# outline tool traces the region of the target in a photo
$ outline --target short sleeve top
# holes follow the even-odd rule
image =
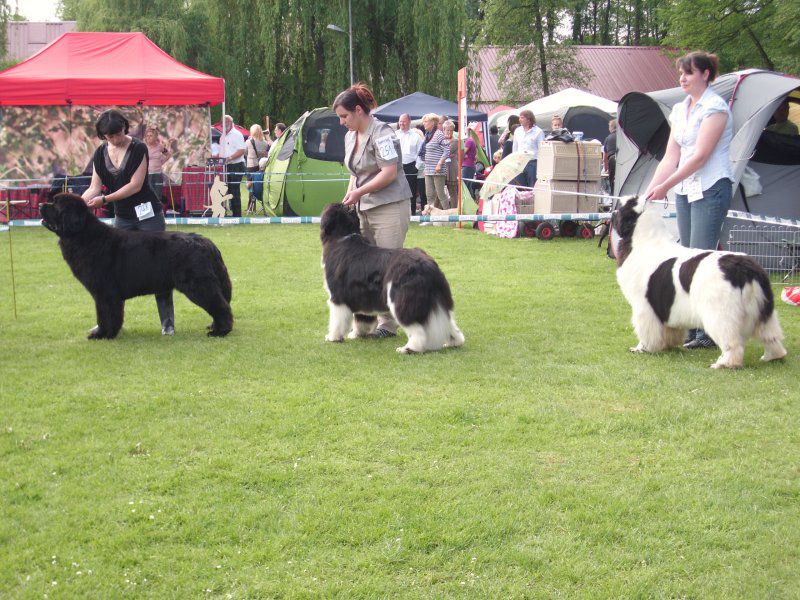
[[[149,158],[146,143],[133,137],[118,169],[114,167],[110,160],[107,149],[109,144],[105,142],[95,150],[92,161],[94,169],[109,194],[114,193],[130,182],[134,174],[143,161],[149,162]],[[115,215],[125,219],[136,219],[135,206],[148,202],[152,203],[154,214],[162,213],[161,205],[149,184],[148,178],[145,178],[141,189],[134,194],[124,199],[114,202]]]
[[[733,135],[732,115],[727,103],[709,86],[699,100],[689,113],[690,97],[674,106],[669,119],[673,138],[680,147],[680,155],[679,168],[694,154],[699,130],[706,117],[718,113],[723,113],[728,117],[721,137],[706,162],[693,176],[700,176],[701,190],[707,190],[723,177],[733,180],[730,158],[730,146]],[[687,193],[683,180],[676,188],[676,192],[680,194]]]
[[[361,187],[376,177],[384,166],[396,165],[397,170],[394,180],[384,188],[361,196],[358,208],[363,211],[386,204],[408,200],[412,194],[403,170],[401,146],[395,132],[388,124],[379,121],[372,117],[364,136],[362,144],[356,149],[357,131],[349,131],[345,137],[345,164],[355,178],[357,187]]]

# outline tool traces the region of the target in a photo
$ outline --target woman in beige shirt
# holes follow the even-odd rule
[[[332,105],[342,124],[349,130],[345,137],[345,165],[351,172],[350,183],[342,204],[357,207],[360,223],[361,232],[368,241],[382,248],[399,248],[403,246],[411,215],[410,206],[411,191],[402,167],[402,152],[394,130],[387,124],[377,120],[370,113],[377,105],[371,90],[363,84],[355,84],[339,94]],[[379,316],[376,337],[386,337],[396,335],[397,324],[389,314]]]

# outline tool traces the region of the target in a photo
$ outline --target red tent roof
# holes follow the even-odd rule
[[[138,104],[153,105],[219,104],[224,101],[224,79],[207,75],[181,64],[163,51],[142,33],[88,32],[69,32],[62,35],[29,59],[0,73],[0,105],[134,105]]]

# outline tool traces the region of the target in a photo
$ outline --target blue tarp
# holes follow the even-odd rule
[[[412,120],[419,119],[424,115],[430,113],[449,116],[454,122],[458,120],[458,104],[454,102],[419,92],[411,94],[386,103],[380,106],[372,112],[375,117],[384,122],[397,122],[401,114],[408,114]],[[467,121],[488,121],[488,114],[467,108]]]

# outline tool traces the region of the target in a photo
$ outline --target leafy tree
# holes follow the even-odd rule
[[[337,93],[349,85],[348,36],[328,29],[327,24],[335,24],[347,30],[348,17],[347,0],[285,0],[220,2],[207,0],[62,0],[62,16],[77,20],[79,29],[99,31],[142,31],[168,53],[191,67],[226,78],[226,109],[240,123],[262,122],[265,114],[289,123],[307,109],[330,104]],[[370,85],[380,103],[417,90],[454,99],[456,92],[457,70],[465,64],[469,40],[462,35],[468,28],[467,9],[477,12],[477,0],[438,0],[435,4],[421,0],[352,0],[354,78]]]
[[[747,67],[757,67],[798,73],[800,64],[800,10],[796,3],[773,0],[677,0],[662,7],[662,13],[669,24],[669,34],[664,42],[677,47],[699,48],[717,53],[725,70]]]
[[[563,84],[580,85],[585,81],[588,75],[585,70],[578,62],[573,48],[561,40],[562,20],[566,7],[560,0],[484,0],[485,18],[483,22],[483,44],[503,47],[495,71],[498,75],[498,82],[505,94],[504,101],[511,104],[518,103],[530,96],[530,90],[537,94],[548,95]]]

